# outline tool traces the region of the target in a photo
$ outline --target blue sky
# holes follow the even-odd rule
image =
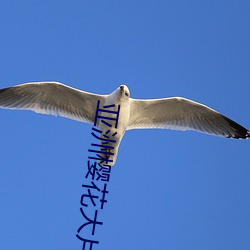
[[[250,49],[249,45],[250,1],[183,1],[64,1],[47,1],[14,0],[0,2],[0,88],[32,81],[58,81],[86,91],[103,94],[109,94],[122,83],[129,86],[132,98],[153,98],[181,96],[203,103],[217,110],[246,127],[250,128],[249,99],[249,87]],[[250,249],[250,190],[249,141],[224,139],[199,133],[161,130],[136,130],[127,132],[121,144],[116,166],[112,169],[112,173],[108,187],[107,203],[99,218],[104,224],[96,227],[94,239],[101,243],[92,249],[160,249],[180,250],[217,249]],[[1,201],[0,248],[5,250],[20,249],[81,249],[82,244],[75,236],[77,230],[85,221],[80,212],[80,202],[87,166],[88,149],[93,141],[90,125],[58,117],[42,115],[26,111],[0,110],[1,127],[0,154],[0,191]],[[90,234],[91,229],[86,228],[86,239]]]

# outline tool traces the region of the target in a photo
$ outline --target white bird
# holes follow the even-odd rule
[[[107,161],[103,162],[112,166],[115,164],[120,143],[126,130],[155,128],[181,130],[193,130],[228,138],[245,139],[250,137],[250,131],[214,110],[204,105],[185,98],[179,97],[143,100],[130,98],[130,93],[127,85],[121,85],[115,91],[108,95],[102,95],[90,93],[73,88],[57,82],[33,82],[2,89],[0,89],[0,107],[9,109],[30,110],[44,114],[58,115],[79,121],[94,124],[98,99],[100,102],[100,107],[107,106],[114,104],[117,106],[111,108],[114,112],[120,104],[120,109],[118,125],[116,130],[113,125],[110,129],[110,134],[117,133],[115,137],[116,142],[110,142],[108,147],[101,146],[101,151]],[[108,127],[99,120],[96,125],[103,133],[109,129]],[[106,117],[114,118],[115,113],[100,113]],[[105,138],[102,134],[100,138]]]

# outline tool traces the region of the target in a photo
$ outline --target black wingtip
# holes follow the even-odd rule
[[[8,88],[3,88],[5,89],[0,89],[0,94],[6,91]]]
[[[229,123],[230,127],[235,131],[229,135],[228,138],[241,139],[246,139],[250,137],[250,131],[245,128],[239,124],[228,118],[224,116],[223,116],[225,120]]]

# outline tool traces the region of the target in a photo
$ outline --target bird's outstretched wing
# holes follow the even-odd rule
[[[98,99],[102,104],[107,96],[105,95],[99,95],[78,90],[57,82],[34,82],[30,83],[23,84],[8,88],[0,89],[0,108],[27,110],[31,110],[40,113],[45,114],[58,115],[72,119],[93,124],[95,116],[96,107]]]
[[[194,130],[219,136],[245,139],[250,136],[250,132],[248,130],[237,123],[214,110],[202,104],[180,97],[174,97],[172,98],[157,99],[147,100],[131,99],[130,121],[127,129],[137,129],[160,128],[179,130]]]

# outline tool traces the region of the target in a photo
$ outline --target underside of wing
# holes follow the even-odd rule
[[[8,88],[0,89],[0,107],[2,108],[24,110],[31,110],[40,113],[45,114],[58,115],[83,122],[94,123],[95,112],[98,99],[102,104],[107,96],[103,95],[99,95],[86,92],[76,89],[70,87],[60,83],[56,82],[35,82],[23,84]]]
[[[237,138],[244,138],[250,137],[250,133],[248,130],[232,120],[222,115],[216,111],[202,104],[180,97],[174,97],[172,98],[145,100],[131,99],[131,104],[130,119],[128,129],[142,129],[157,128],[179,130],[194,130],[219,136]]]

